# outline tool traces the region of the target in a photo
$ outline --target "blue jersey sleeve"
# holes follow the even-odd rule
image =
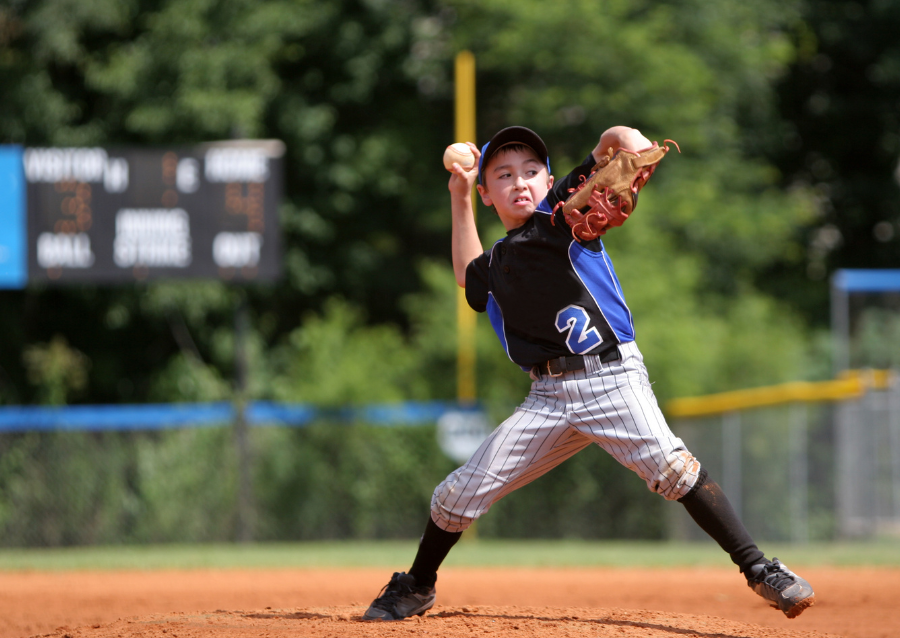
[[[554,206],[561,201],[565,201],[570,196],[571,192],[578,188],[590,174],[592,169],[596,163],[592,155],[589,154],[583,162],[563,178],[555,182],[547,196],[548,204]]]
[[[557,215],[556,224],[562,224],[562,228],[568,229],[561,212],[554,210],[559,203],[567,200],[573,191],[581,185],[590,174],[593,167],[596,163],[593,157],[590,153],[582,164],[576,167],[564,177],[555,181],[545,199],[538,205],[537,210],[544,213]]]

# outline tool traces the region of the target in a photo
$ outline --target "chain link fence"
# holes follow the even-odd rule
[[[441,448],[437,422],[447,405],[411,404],[325,412],[300,405],[252,404],[240,411],[227,404],[198,406],[82,406],[60,409],[0,409],[0,546],[21,547],[162,543],[418,538],[425,526],[433,488],[459,464]],[[664,536],[663,500],[648,491],[642,481],[598,448],[591,447],[536,482],[498,502],[478,524],[479,536],[514,538],[611,538],[658,539]]]
[[[304,406],[254,404],[243,410],[224,404],[196,406],[94,407],[34,410],[27,418],[8,409],[0,410],[0,546],[17,547],[152,543],[417,538],[428,516],[431,491],[459,463],[441,450],[436,422],[448,406],[412,404],[323,413]],[[803,542],[884,535],[900,532],[900,385],[896,372],[859,373],[833,382],[779,386],[677,401],[665,407],[673,429],[724,488],[753,536],[760,540]],[[500,501],[479,523],[478,533],[486,537],[527,538],[608,538],[693,540],[707,538],[681,508],[649,492],[643,482],[593,445],[537,481]]]
[[[10,547],[291,540],[334,538],[411,538],[422,532],[433,487],[454,465],[439,452],[432,427],[401,426],[388,428],[369,425],[320,422],[300,428],[261,426],[250,428],[242,438],[231,424],[179,428],[164,431],[30,432],[0,434],[0,545]],[[241,437],[248,449],[246,468],[241,463]]]
[[[669,407],[672,427],[722,486],[753,537],[763,540],[802,542],[890,535],[900,531],[900,385],[896,371],[862,371],[833,382],[793,384],[673,402]],[[668,522],[670,538],[696,540],[706,537],[680,508],[671,508]]]

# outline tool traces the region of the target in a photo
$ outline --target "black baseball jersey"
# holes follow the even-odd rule
[[[478,312],[487,311],[493,327],[511,360],[527,370],[550,359],[575,354],[605,354],[618,344],[634,340],[633,321],[611,261],[599,238],[591,241],[575,241],[561,211],[552,212],[557,203],[566,199],[570,193],[590,171],[595,162],[589,155],[584,163],[554,185],[528,221],[512,231],[467,266],[465,292],[469,305]]]

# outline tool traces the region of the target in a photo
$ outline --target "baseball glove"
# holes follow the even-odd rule
[[[567,200],[558,204],[556,208],[562,208],[564,218],[571,228],[576,241],[590,241],[604,234],[611,227],[621,226],[636,206],[639,192],[647,182],[659,163],[669,150],[669,142],[681,152],[676,142],[665,139],[662,147],[655,142],[651,148],[638,152],[622,149],[613,154],[612,149],[594,166],[591,173],[578,188],[574,189]]]

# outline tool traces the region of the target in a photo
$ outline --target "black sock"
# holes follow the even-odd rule
[[[765,561],[764,555],[758,548],[739,518],[719,485],[709,478],[705,468],[701,468],[697,483],[692,488],[690,492],[679,500],[697,524],[725,550],[744,575],[748,576],[748,570],[754,565]]]
[[[417,586],[424,586],[433,587],[437,578],[437,570],[451,549],[460,538],[463,532],[447,532],[438,527],[429,516],[425,531],[421,539],[415,559],[408,573],[416,578]]]

